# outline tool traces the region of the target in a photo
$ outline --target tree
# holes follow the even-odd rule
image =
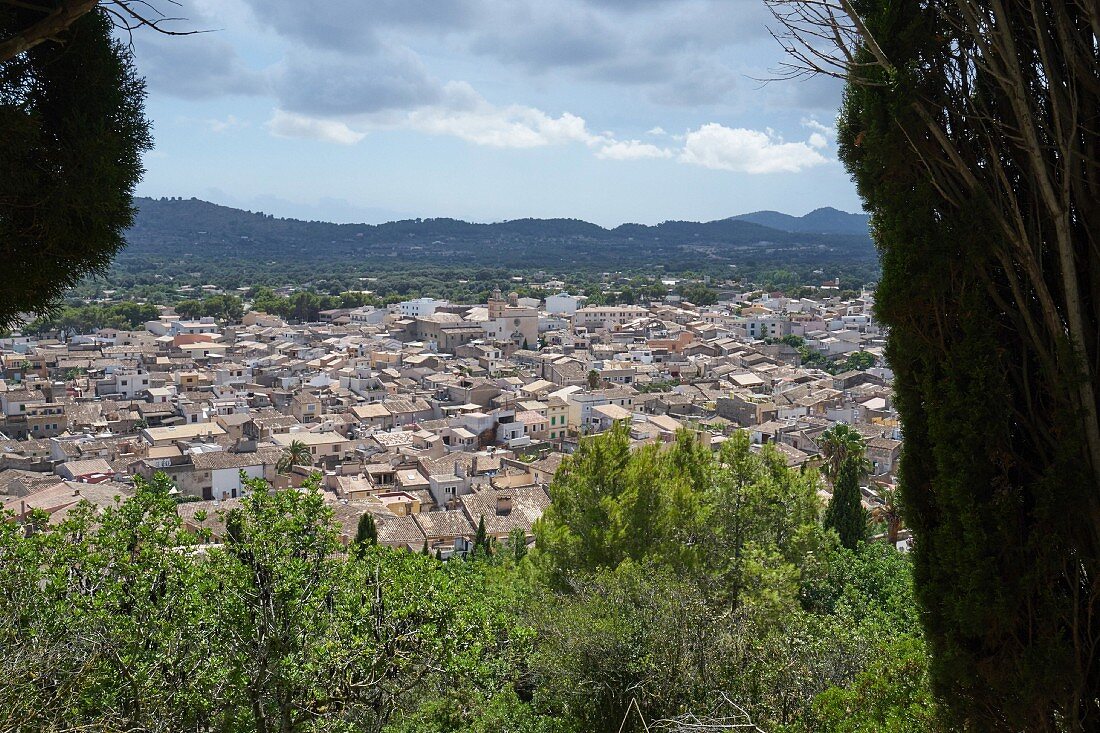
[[[864,470],[867,465],[865,457],[865,441],[862,435],[845,423],[838,423],[823,431],[818,442],[825,461],[823,469],[823,473],[831,483],[835,483],[842,467],[849,458],[855,458],[857,467]]]
[[[899,492],[892,487],[882,492],[881,503],[871,511],[871,518],[877,522],[884,522],[887,526],[886,537],[889,544],[896,545],[902,527],[903,517],[902,501]]]
[[[357,531],[355,541],[358,546],[368,546],[377,544],[378,538],[378,534],[376,522],[373,515],[366,511],[358,520]]]
[[[527,536],[525,531],[521,528],[517,527],[510,532],[508,540],[508,547],[512,553],[512,558],[515,563],[519,564],[527,554]]]
[[[813,704],[813,729],[835,733],[934,733],[946,729],[941,725],[928,682],[928,659],[926,651],[919,640],[905,637],[886,645],[884,656],[874,661],[870,668],[860,673],[849,687],[833,687],[817,696]]]
[[[304,442],[297,440],[292,440],[290,444],[284,448],[276,465],[276,470],[281,473],[288,473],[294,466],[299,465],[311,466],[313,463],[313,458],[309,448]]]
[[[165,17],[153,4],[131,0],[60,0],[50,3],[39,3],[34,5],[16,0],[0,0],[0,14],[12,12],[7,8],[18,8],[27,11],[16,18],[15,22],[5,25],[0,40],[0,64],[24,54],[42,44],[56,41],[77,24],[88,14],[97,11],[109,19],[117,30],[129,32],[141,27],[147,27],[165,35],[188,35],[194,31],[177,31],[168,29],[164,24],[180,19]]]
[[[185,319],[192,320],[202,317],[205,313],[203,302],[196,299],[185,299],[174,303],[173,309],[177,315]]]
[[[573,718],[575,729],[596,733],[641,732],[644,726],[633,715],[625,728],[619,728],[633,699],[639,702],[643,715],[650,720],[682,710],[720,658],[721,626],[702,602],[698,590],[666,571],[627,563],[614,570],[608,570],[577,580],[570,596],[543,596],[533,609],[531,620],[541,642],[529,662],[543,702],[552,713]]]
[[[587,384],[590,390],[594,390],[598,389],[601,381],[599,372],[593,368],[587,374]]]
[[[861,504],[861,493],[859,483],[862,471],[858,456],[850,455],[845,459],[833,484],[833,492],[824,517],[825,526],[836,530],[843,546],[853,550],[866,539],[868,514]]]
[[[54,306],[61,293],[90,273],[101,272],[124,243],[123,232],[133,222],[132,192],[142,173],[141,154],[151,146],[149,127],[143,115],[144,85],[135,73],[129,53],[112,35],[112,26],[105,12],[88,12],[96,3],[60,2],[46,18],[63,19],[65,23],[39,39],[24,39],[25,32],[43,18],[43,12],[30,3],[4,2],[0,4],[0,136],[5,142],[0,148],[0,258],[4,263],[4,286],[0,290],[0,328],[12,326],[19,312],[45,312]]]
[[[484,515],[480,515],[479,522],[475,534],[472,549],[472,556],[476,558],[485,557],[489,556],[489,540],[486,528]]]
[[[883,275],[876,293],[876,316],[890,329],[886,357],[895,375],[896,403],[906,429],[899,481],[917,548],[915,572],[932,653],[931,678],[960,728],[1081,729],[1100,716],[1100,668],[1092,651],[1100,630],[1100,448],[1100,251],[1095,235],[1100,229],[1100,130],[1091,121],[1100,103],[1100,52],[1095,42],[1098,17],[1095,3],[935,0],[926,3],[778,1],[786,45],[805,65],[844,77],[848,85],[838,131],[841,157],[858,184],[881,254]]]

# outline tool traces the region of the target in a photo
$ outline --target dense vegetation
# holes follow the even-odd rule
[[[301,491],[268,492],[260,481],[239,507],[218,517],[196,515],[199,524],[225,526],[222,545],[202,544],[210,529],[189,532],[178,520],[166,478],[137,482],[137,496],[100,513],[80,508],[55,525],[38,515],[28,525],[0,522],[0,727],[5,730],[315,731],[616,733],[632,700],[648,722],[689,713],[746,715],[767,731],[915,731],[936,730],[906,557],[885,545],[846,547],[819,521],[818,473],[789,470],[774,451],[752,452],[744,435],[733,437],[715,457],[685,432],[670,450],[630,449],[626,430],[586,439],[552,483],[553,506],[537,527],[538,546],[530,553],[517,538],[495,543],[481,532],[471,559],[442,562],[426,554],[378,548],[376,527],[361,522],[348,553],[341,547],[330,510],[311,480]],[[622,730],[643,730],[636,714]]]
[[[366,288],[381,294],[424,294],[464,301],[518,274],[542,280],[552,276],[598,282],[600,270],[640,275],[697,273],[758,282],[772,289],[819,284],[821,280],[841,277],[854,288],[874,280],[877,270],[863,215],[835,214],[847,218],[819,231],[785,231],[734,218],[710,223],[668,222],[656,226],[624,225],[610,230],[575,220],[524,220],[491,224],[475,224],[447,219],[412,220],[373,226],[296,221],[219,206],[194,199],[137,199],[139,214],[127,237],[130,245],[120,254],[105,282],[109,288],[124,288],[213,284],[225,289],[292,284],[331,294]]]
[[[877,293],[877,318],[891,329],[887,358],[896,375],[896,403],[906,431],[899,480],[916,541],[915,572],[933,659],[933,677],[962,730],[1094,730],[1100,717],[1100,603],[1100,401],[1097,390],[1100,367],[1100,176],[1100,134],[1094,120],[1100,104],[1100,51],[1096,45],[1097,3],[954,2],[898,3],[875,0],[856,4],[877,45],[865,44],[849,82],[839,133],[840,151],[870,212],[884,272]]]
[[[21,311],[43,311],[90,272],[104,272],[114,254],[124,246],[123,232],[133,219],[132,192],[142,172],[140,156],[151,144],[148,125],[143,115],[144,85],[134,72],[129,52],[115,36],[107,12],[95,11],[48,33],[48,40],[11,56],[10,41],[19,40],[54,3],[0,2],[0,74],[0,260],[4,281],[0,291],[0,329],[12,325]]]

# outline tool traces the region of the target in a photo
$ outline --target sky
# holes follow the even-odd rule
[[[136,67],[146,79],[155,146],[147,155],[139,195],[191,197],[292,218],[371,223],[414,217],[450,217],[483,222],[529,217],[574,217],[607,226],[674,220],[712,220],[767,208],[798,215],[826,205],[853,212],[861,209],[853,184],[836,157],[834,125],[843,87],[832,79],[774,80],[784,56],[767,29],[771,19],[762,0],[184,0],[158,7],[184,18],[164,27],[206,32],[168,37],[143,28],[132,36]]]

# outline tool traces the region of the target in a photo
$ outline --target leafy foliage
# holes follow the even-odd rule
[[[962,729],[1043,730],[1086,727],[1100,715],[1100,669],[1093,650],[1100,635],[1100,473],[1100,431],[1096,385],[1098,307],[1095,178],[1097,131],[1075,115],[1096,105],[1097,48],[1079,41],[1095,14],[1080,4],[859,3],[859,12],[892,68],[880,69],[866,48],[858,61],[870,61],[849,84],[838,130],[841,157],[853,175],[871,217],[884,273],[876,294],[877,319],[890,328],[886,357],[895,374],[896,404],[906,431],[899,476],[908,524],[914,532],[917,588],[932,654],[931,679]]]
[[[16,522],[0,522],[0,642],[4,649],[0,687],[0,723],[5,729],[54,730],[90,725],[105,730],[215,729],[230,731],[380,730],[397,711],[416,708],[419,693],[446,687],[451,676],[461,673],[483,691],[497,684],[500,660],[508,657],[505,619],[477,569],[374,546],[361,554],[342,556],[330,510],[316,488],[273,492],[257,481],[240,507],[225,514],[227,537],[223,546],[204,546],[179,520],[164,477],[147,484],[139,479],[136,497],[97,514],[86,505],[55,525],[44,525],[27,537]]]
[[[19,312],[44,312],[55,306],[62,293],[90,273],[105,271],[113,255],[124,246],[123,232],[133,222],[132,192],[142,173],[140,154],[151,146],[148,124],[143,116],[144,86],[134,72],[128,50],[112,36],[112,27],[105,12],[95,11],[83,16],[58,36],[0,64],[0,196],[0,259],[4,264],[4,286],[0,291],[0,329],[12,326]],[[9,37],[29,25],[42,11],[32,6],[5,2],[0,9],[0,37]]]
[[[97,513],[86,503],[52,524],[44,514],[0,526],[0,726],[20,730],[59,730],[88,726],[103,730],[354,731],[485,733],[495,729],[535,733],[616,732],[632,700],[648,721],[711,707],[716,699],[734,699],[765,729],[793,732],[839,725],[838,709],[873,692],[881,698],[863,719],[894,721],[919,712],[911,730],[932,730],[934,708],[924,678],[908,560],[889,546],[863,544],[849,551],[817,523],[816,473],[793,471],[769,448],[756,454],[739,434],[715,456],[686,431],[664,452],[652,446],[631,450],[628,431],[621,429],[585,440],[554,482],[555,503],[537,527],[538,547],[529,553],[521,531],[509,537],[507,550],[489,551],[487,537],[466,561],[380,547],[366,521],[346,554],[316,476],[298,490],[271,491],[261,480],[251,480],[241,506],[222,512],[225,535],[214,539],[198,514],[194,526],[181,523],[165,475],[138,481],[136,496]],[[868,676],[882,666],[905,674],[898,682]],[[642,730],[636,716],[624,730]]]

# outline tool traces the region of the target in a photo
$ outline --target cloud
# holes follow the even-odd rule
[[[737,75],[723,64],[716,62],[695,61],[685,63],[686,68],[662,84],[654,88],[651,97],[659,103],[670,106],[696,106],[714,104],[728,100],[737,87]]]
[[[610,142],[599,147],[595,152],[596,158],[614,160],[630,160],[664,158],[671,158],[675,153],[671,150],[636,140],[626,140]]]
[[[408,113],[400,125],[431,134],[451,135],[478,145],[506,148],[528,148],[570,143],[597,144],[603,140],[602,136],[590,132],[583,118],[567,112],[556,117],[536,108],[519,105],[497,106],[488,102],[464,82],[453,82],[446,85],[445,104],[414,110]]]
[[[365,137],[366,133],[353,130],[342,122],[309,117],[280,110],[276,110],[272,118],[264,126],[276,137],[312,139],[346,145],[355,144]]]
[[[828,139],[835,137],[836,132],[835,128],[827,126],[815,119],[812,118],[802,119],[801,123],[803,126],[815,131]]]
[[[367,57],[351,57],[298,53],[291,55],[282,66],[275,84],[275,90],[281,108],[307,115],[337,115],[376,112],[389,109],[407,109],[434,103],[442,96],[442,85],[430,75],[417,55],[404,48],[380,48]]]
[[[263,95],[270,91],[268,77],[264,72],[251,69],[243,62],[230,44],[209,34],[203,34],[179,37],[164,37],[151,33],[135,34],[136,59],[139,70],[147,79],[151,89],[184,99],[204,99],[230,95]]]
[[[807,168],[827,163],[828,159],[806,142],[785,143],[769,130],[764,132],[742,128],[731,128],[715,123],[709,123],[687,134],[680,157],[681,161],[711,169],[753,174],[762,174],[782,172],[799,172]]]
[[[446,31],[467,27],[480,4],[480,0],[373,0],[367,5],[360,0],[246,0],[257,20],[286,38],[302,42],[312,48],[353,53],[371,52],[385,33],[393,29],[408,28]]]
[[[465,82],[451,82],[443,86],[438,103],[418,106],[410,110],[389,110],[373,113],[344,116],[339,120],[279,109],[267,125],[272,134],[284,137],[303,137],[347,144],[358,142],[372,129],[407,129],[433,135],[452,136],[480,146],[504,148],[531,148],[576,143],[592,146],[608,141],[607,136],[590,132],[584,119],[566,111],[556,117],[537,108],[520,105],[498,106],[490,103]]]
[[[590,11],[582,5],[565,3],[523,5],[518,3],[502,9],[507,22],[499,22],[471,36],[468,47],[476,53],[493,57],[506,63],[522,66],[530,73],[541,74],[555,68],[582,68],[613,60],[624,51],[622,34],[599,14]]]
[[[223,119],[207,119],[202,122],[213,133],[218,134],[244,128],[249,126],[248,122],[238,119],[235,115],[229,114]]]
[[[668,134],[661,126],[655,126],[646,132],[647,135],[656,136],[664,136]]]

